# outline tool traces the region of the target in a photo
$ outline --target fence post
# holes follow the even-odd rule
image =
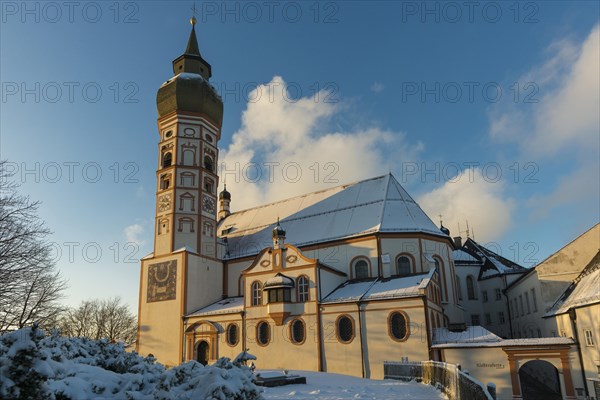
[[[489,393],[492,397],[495,400],[497,399],[496,386],[494,383],[488,383],[487,385],[487,389]]]

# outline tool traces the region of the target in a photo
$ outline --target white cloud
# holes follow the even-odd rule
[[[468,169],[436,189],[419,197],[416,201],[430,217],[439,215],[443,216],[444,226],[450,229],[452,237],[458,235],[458,224],[464,231],[467,221],[475,232],[477,241],[486,242],[499,239],[512,225],[512,217],[515,207],[515,201],[505,195],[505,184],[501,181],[494,182],[490,179],[484,179],[481,169]]]
[[[544,163],[563,165],[568,169],[553,182],[548,182],[538,187],[547,192],[532,195],[526,203],[531,209],[533,221],[547,216],[556,207],[566,206],[580,215],[598,214],[598,150],[600,143],[600,25],[596,25],[581,43],[565,39],[552,44],[547,51],[550,55],[546,61],[518,79],[521,87],[528,82],[534,82],[540,90],[536,96],[540,101],[534,104],[510,103],[496,104],[490,111],[490,136],[497,141],[518,143],[524,157],[535,160],[544,169]],[[521,92],[521,101],[526,92]]]
[[[600,193],[600,183],[598,179],[598,173],[600,166],[598,160],[584,166],[567,175],[560,177],[555,187],[550,194],[544,195],[533,195],[527,202],[527,206],[531,208],[533,220],[539,220],[547,217],[551,212],[555,208],[567,205],[573,208],[577,207],[578,210],[585,210],[589,209],[593,210],[590,220],[594,218],[593,215],[598,216],[600,211],[598,201],[598,197]]]
[[[125,227],[123,231],[125,235],[127,242],[134,243],[139,246],[143,246],[145,244],[145,240],[141,238],[145,231],[144,227],[141,225],[136,223]]]
[[[384,89],[385,87],[382,83],[378,82],[374,82],[370,87],[370,90],[375,93],[381,93]]]
[[[520,91],[518,99],[514,99],[514,91],[504,96],[505,102],[494,105],[490,110],[491,118],[489,132],[492,138],[502,141],[517,141],[523,150],[534,156],[553,156],[567,148],[592,149],[597,152],[599,140],[600,122],[599,118],[600,100],[600,26],[596,25],[582,44],[576,44],[565,39],[551,45],[548,51],[552,54],[545,62],[518,79]],[[524,103],[528,95],[532,95],[531,99],[537,99],[538,103]],[[525,87],[532,82],[534,86]],[[540,90],[534,95],[536,87]]]
[[[259,86],[248,98],[257,99],[249,103],[242,117],[242,126],[233,136],[231,145],[221,152],[220,173],[221,181],[227,183],[228,189],[232,194],[232,209],[239,210],[250,207],[386,173],[401,161],[413,160],[423,147],[420,143],[410,145],[406,143],[405,135],[399,132],[392,132],[373,127],[344,131],[340,129],[327,129],[343,108],[340,104],[314,101],[327,98],[326,93],[322,93],[318,96],[305,97],[292,102],[286,94],[286,85],[282,78],[276,76],[267,84]]]

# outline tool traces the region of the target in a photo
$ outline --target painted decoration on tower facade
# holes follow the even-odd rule
[[[148,272],[147,302],[155,302],[159,301],[172,300],[176,298],[176,283],[177,261],[175,260],[163,262],[149,265]]]

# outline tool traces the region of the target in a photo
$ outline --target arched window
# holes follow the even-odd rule
[[[160,178],[160,189],[163,190],[169,189],[171,176],[170,174],[162,174]]]
[[[297,301],[300,302],[305,302],[309,301],[309,280],[307,276],[300,276],[297,280]]]
[[[403,341],[407,339],[409,334],[407,317],[403,312],[395,311],[390,313],[388,319],[388,333],[393,340],[399,341]]]
[[[266,321],[263,321],[259,322],[256,329],[256,333],[257,343],[260,345],[264,346],[268,344],[270,340],[270,329],[269,325]]]
[[[440,256],[435,255],[434,258],[434,262],[436,270],[440,275],[440,287],[441,301],[445,302],[446,300],[447,302],[447,290],[446,285],[445,287],[446,281],[445,270],[443,262],[439,257]],[[442,281],[443,283],[444,286],[442,286]]]
[[[462,291],[459,277],[457,276],[459,275],[455,275],[456,287],[457,292],[458,296],[458,299],[460,300],[464,299],[462,297]]]
[[[213,161],[211,157],[207,155],[205,155],[204,160],[204,168],[212,172],[214,172],[213,170],[214,164],[213,166]]]
[[[169,227],[168,229],[169,224],[169,220],[167,219],[160,219],[158,223],[158,234],[161,235],[165,234],[169,232]]]
[[[179,210],[194,211],[195,211],[195,201],[194,197],[191,193],[187,192],[184,193],[180,195]]]
[[[474,279],[470,274],[466,279],[467,287],[467,295],[469,300],[475,300],[477,299],[475,286]]]
[[[262,292],[261,283],[257,281],[253,282],[251,288],[252,288],[251,293],[252,291],[252,305],[254,306],[258,305],[262,305]]]
[[[184,218],[179,218],[179,222],[178,231],[181,232],[187,233],[191,233],[195,232],[194,229],[194,221],[192,218],[186,217],[182,217]]]
[[[230,346],[234,346],[238,343],[239,339],[238,331],[238,327],[237,325],[232,323],[231,325],[230,323],[227,329],[227,342]]]
[[[405,256],[401,256],[397,258],[397,274],[400,275],[407,275],[411,273],[411,261],[409,257]]]
[[[172,154],[171,152],[167,152],[163,154],[162,161],[162,167],[164,168],[168,167],[172,165]]]
[[[367,260],[361,258],[355,261],[353,266],[354,278],[357,279],[361,279],[368,278],[369,276],[369,265],[367,261]]]
[[[337,335],[340,342],[345,343],[349,343],[353,340],[354,336],[354,321],[350,316],[346,315],[341,315],[343,316],[338,317],[336,324],[337,331]]]
[[[209,222],[204,222],[203,227],[203,234],[206,236],[213,237],[213,231],[212,224]]]
[[[204,181],[204,190],[209,193],[213,193],[214,183],[210,178],[205,178]]]
[[[187,166],[196,165],[195,158],[196,151],[195,150],[195,146],[184,146],[186,145],[182,146],[182,164]]]
[[[302,344],[305,340],[305,327],[304,322],[300,319],[295,319],[290,325],[290,337],[292,342],[296,344]]]
[[[180,184],[183,186],[189,187],[193,187],[195,184],[195,176],[193,173],[189,172],[182,172],[180,178]]]

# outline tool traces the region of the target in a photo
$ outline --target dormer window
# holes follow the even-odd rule
[[[278,273],[272,278],[266,281],[263,288],[268,292],[268,303],[272,303],[291,302],[291,290],[295,288],[294,280],[280,273]]]
[[[366,258],[359,258],[353,262],[352,269],[354,279],[362,279],[369,278],[369,264]]]

